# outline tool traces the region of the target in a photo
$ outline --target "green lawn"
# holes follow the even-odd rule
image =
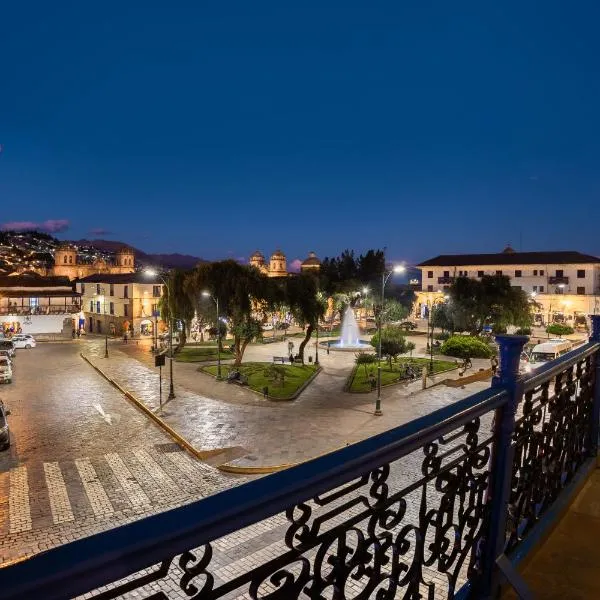
[[[178,362],[203,362],[217,360],[217,346],[208,346],[198,345],[190,346],[186,345],[179,353],[175,355],[175,360]],[[233,357],[232,353],[228,352],[221,352],[220,356],[222,360],[232,359]]]
[[[381,361],[381,386],[399,381],[401,367],[408,363],[421,368],[429,369],[429,359],[421,358],[402,358],[396,362],[392,362],[392,370],[390,370],[388,361]],[[365,374],[364,367],[361,365],[353,371],[353,377],[348,391],[355,392],[365,392],[371,390],[371,385],[368,378]],[[433,366],[434,373],[438,373],[452,369],[456,367],[456,362],[437,360],[434,359]],[[377,378],[377,364],[367,365],[367,373],[373,373]]]
[[[270,363],[251,362],[240,365],[239,369],[240,373],[248,378],[248,386],[252,389],[262,393],[265,386],[269,388],[269,396],[274,398],[285,399],[292,397],[303,384],[315,373],[316,369],[315,365],[281,365],[285,370],[285,374],[283,386],[267,379],[264,374],[265,368],[270,366]],[[200,370],[216,376],[217,368],[216,364],[210,366],[200,367]],[[233,367],[227,365],[223,365],[222,370],[224,380]]]

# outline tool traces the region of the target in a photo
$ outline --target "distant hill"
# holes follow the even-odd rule
[[[82,239],[71,242],[79,246],[86,246],[93,247],[101,251],[109,253],[114,253],[124,246],[130,246],[135,253],[136,261],[144,265],[150,265],[161,266],[165,268],[171,268],[190,269],[196,266],[200,262],[206,262],[200,258],[195,256],[177,253],[166,254],[166,253],[153,254],[144,252],[139,249],[119,241],[99,239],[88,240]]]

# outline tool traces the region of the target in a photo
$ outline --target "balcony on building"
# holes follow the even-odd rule
[[[455,279],[454,277],[446,276],[440,276],[442,277],[438,277],[438,284],[447,285],[449,285],[453,283]]]
[[[552,285],[562,285],[560,284],[568,285],[569,283],[569,277],[565,276],[550,276],[548,280],[549,284]]]

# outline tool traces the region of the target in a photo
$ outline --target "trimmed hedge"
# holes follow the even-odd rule
[[[490,358],[493,352],[489,345],[483,341],[475,337],[469,336],[452,336],[446,341],[442,345],[439,352],[444,355],[460,358]]]
[[[569,335],[574,333],[574,329],[570,326],[564,325],[557,323],[549,325],[546,329],[546,333],[553,335]]]

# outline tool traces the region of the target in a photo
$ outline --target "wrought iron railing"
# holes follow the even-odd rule
[[[27,306],[22,306],[0,307],[0,315],[11,315],[22,316],[43,315],[74,314],[81,311],[81,304],[58,305]]]
[[[56,548],[0,570],[0,589],[5,600],[33,598],[70,598],[90,592],[89,598],[167,598],[292,600],[302,598],[421,598],[488,597],[498,585],[497,558],[518,551],[533,537],[597,453],[600,394],[596,385],[600,344],[600,317],[594,317],[594,340],[523,380],[518,374],[519,357],[526,337],[500,336],[501,368],[491,388],[412,422],[327,455],[184,506]],[[234,560],[227,550],[262,533],[269,533],[251,560]]]

